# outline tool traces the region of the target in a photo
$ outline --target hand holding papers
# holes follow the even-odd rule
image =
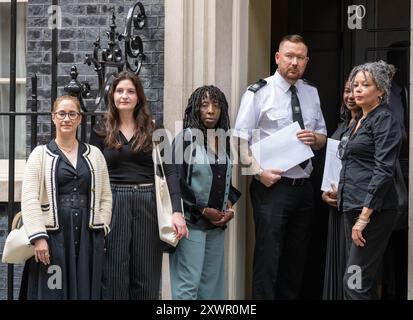
[[[336,156],[338,147],[340,141],[328,138],[327,143],[327,147],[325,161],[324,171],[322,184],[321,189],[323,191],[327,191],[331,190],[331,184],[338,186],[339,179],[340,177],[340,173],[342,165],[341,164],[341,160]]]
[[[264,170],[277,168],[286,171],[296,166],[302,162],[314,156],[311,148],[300,141],[296,136],[297,132],[301,130],[298,122],[294,122],[294,123],[251,145],[251,150],[254,157]]]

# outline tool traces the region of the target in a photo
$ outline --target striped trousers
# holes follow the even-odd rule
[[[155,191],[155,186],[138,186],[112,185],[113,203],[111,226],[111,231],[107,237],[105,263],[103,271],[103,284],[102,289],[103,299],[123,300],[127,299],[136,300],[159,299],[160,281],[162,261],[162,253],[163,245],[159,237],[156,208]]]

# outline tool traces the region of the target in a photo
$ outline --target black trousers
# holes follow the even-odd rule
[[[268,188],[254,178],[251,184],[251,198],[253,206],[256,238],[253,268],[253,299],[297,299],[300,292],[314,217],[314,208],[313,189],[311,183],[307,180],[302,186],[294,186],[280,181]]]
[[[396,212],[385,211],[383,212],[373,212],[370,218],[370,222],[361,233],[366,241],[364,247],[359,247],[355,245],[352,239],[352,229],[361,211],[344,212],[344,227],[346,242],[346,247],[348,251],[348,259],[346,265],[343,281],[344,293],[344,298],[348,300],[374,300],[379,298],[378,293],[377,282],[381,267],[384,253],[388,244],[390,236],[393,230],[397,216]]]
[[[155,186],[132,186],[112,185],[113,203],[113,208],[111,226],[111,231],[108,236],[106,246],[106,258],[103,271],[103,299],[118,300],[159,300],[163,242],[159,238],[159,234],[156,209]]]

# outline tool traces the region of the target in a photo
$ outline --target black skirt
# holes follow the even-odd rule
[[[88,214],[86,208],[75,209],[69,208],[62,208],[60,213],[61,221],[61,231],[54,233],[49,233],[48,243],[49,247],[51,264],[46,266],[42,263],[37,263],[33,257],[26,262],[25,270],[27,285],[22,284],[22,288],[27,287],[26,298],[30,300],[38,300],[65,299],[73,300],[78,299],[84,300],[101,298],[101,287],[102,269],[104,258],[104,231],[93,231],[88,228]],[[76,212],[80,218],[80,225],[74,218]],[[77,227],[81,229],[78,236],[73,230]],[[24,299],[24,292],[20,297]]]
[[[344,292],[343,289],[343,278],[345,270],[347,253],[345,237],[344,238],[343,213],[338,212],[336,208],[330,208],[329,213],[328,233],[327,238],[326,260],[323,291],[323,300],[342,300]]]

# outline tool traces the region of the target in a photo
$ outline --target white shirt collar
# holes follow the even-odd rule
[[[284,93],[287,93],[289,90],[291,86],[291,84],[284,79],[278,72],[278,70],[275,71],[274,77],[275,85],[279,87]],[[300,78],[294,85],[296,86],[297,90],[297,92],[299,92],[300,84]]]

